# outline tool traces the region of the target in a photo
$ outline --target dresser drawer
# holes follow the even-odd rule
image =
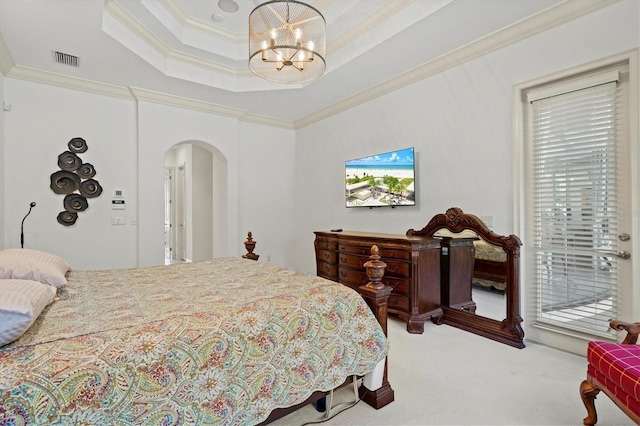
[[[409,297],[392,293],[389,297],[388,306],[389,309],[397,310],[403,312],[409,312],[410,301]]]
[[[367,256],[367,257],[371,255],[371,248],[372,244],[370,245],[359,245],[339,244],[338,250],[342,253],[347,253],[359,255],[363,256]]]
[[[403,294],[409,296],[409,279],[404,279],[384,276],[382,277],[381,282],[386,285],[391,287],[393,289],[393,293],[398,294]]]
[[[349,254],[339,253],[338,260],[339,265],[357,270],[362,272],[366,271],[364,265],[370,259],[367,257],[358,256]],[[384,275],[406,278],[410,277],[410,267],[409,263],[396,262],[385,260],[387,266],[385,270]]]
[[[364,272],[365,270],[364,264],[369,261],[368,257],[346,254],[341,252],[338,256],[338,265],[342,266],[357,270],[357,271]]]
[[[395,260],[404,260],[409,261],[411,258],[411,251],[379,248],[379,254],[384,262],[388,259]],[[342,253],[346,253],[360,255],[369,257],[371,254],[371,245],[363,246],[359,245],[339,244],[339,251]]]
[[[337,275],[338,267],[336,264],[330,264],[323,262],[317,262],[317,275],[323,278],[329,279],[334,281],[338,279],[338,273]]]
[[[316,249],[332,250],[336,250],[338,245],[336,241],[332,241],[316,240],[315,243]]]
[[[337,262],[337,252],[333,251],[323,250],[317,250],[316,253],[316,259],[319,261],[326,262],[332,264],[336,264]]]
[[[358,287],[359,286],[367,284],[369,280],[365,272],[361,272],[356,270],[345,268],[339,268],[338,275],[338,279],[340,283],[347,284]]]

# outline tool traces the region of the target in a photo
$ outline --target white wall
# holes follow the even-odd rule
[[[259,261],[267,261],[289,267],[294,267],[296,245],[295,236],[295,225],[298,220],[294,207],[298,197],[295,191],[295,183],[299,177],[295,172],[295,156],[296,146],[293,132],[285,129],[266,127],[242,122],[240,129],[239,138],[242,142],[239,151],[239,172],[241,176],[239,211],[240,242],[246,240],[247,232],[251,231],[256,242],[255,253],[260,255]],[[303,190],[314,191],[315,185]],[[241,250],[242,254],[247,253],[242,245]]]
[[[212,241],[213,235],[213,184],[214,186],[212,155],[208,150],[197,145],[193,145],[191,162],[192,166],[191,172],[192,196],[190,206],[191,206],[192,228],[192,242],[191,246],[193,250],[192,260],[195,261],[213,258],[213,245]]]
[[[421,229],[432,216],[454,206],[479,216],[493,215],[495,231],[502,234],[514,232],[512,217],[513,196],[512,179],[512,92],[514,84],[640,46],[638,2],[628,0],[457,67],[300,130],[296,134],[296,269],[315,273],[313,231],[333,228],[394,233],[403,233],[412,228]],[[344,160],[410,146],[415,146],[417,158],[416,207],[365,209],[345,209],[344,204]]]
[[[202,224],[191,232],[213,233],[213,247],[200,247],[198,256],[238,256],[246,253],[243,243],[250,228],[263,243],[275,234],[268,248],[273,259],[290,265],[294,206],[293,181],[294,131],[243,123],[233,118],[142,101],[124,100],[9,78],[2,78],[3,99],[12,104],[12,111],[4,113],[2,166],[5,221],[0,223],[0,247],[20,247],[20,223],[32,200],[38,204],[25,222],[25,247],[49,251],[61,255],[77,269],[118,268],[163,264],[164,258],[164,154],[174,145],[185,142],[197,144],[196,150],[205,149],[210,153],[212,166],[206,166],[211,195],[205,208],[211,211],[213,223]],[[54,193],[49,187],[49,176],[57,170],[57,156],[67,149],[68,141],[77,136],[85,138],[90,149],[80,157],[96,166],[96,178],[104,188],[102,196],[89,200],[89,209],[80,213],[76,224],[67,228],[57,223],[56,216],[62,209],[63,196]],[[275,217],[264,215],[265,202],[256,204],[254,200],[275,200],[264,186],[269,185],[280,195],[278,207],[283,212]],[[110,209],[113,189],[125,190],[126,210],[117,211]],[[124,216],[127,225],[111,225],[111,216]],[[238,208],[240,204],[253,206],[243,213],[241,231]],[[242,153],[242,171],[238,158]],[[286,165],[279,163],[283,157]]]
[[[86,269],[136,266],[136,238],[131,225],[111,226],[111,219],[113,215],[135,217],[136,209],[136,176],[137,172],[135,102],[106,97],[18,80],[4,78],[4,100],[12,104],[12,110],[5,113],[3,130],[5,155],[2,165],[4,176],[4,208],[3,247],[20,247],[20,224],[32,201],[38,203],[25,222],[25,247],[51,251],[65,258],[73,267]],[[99,197],[88,199],[89,209],[79,213],[76,225],[66,227],[57,222],[57,214],[63,210],[64,195],[55,194],[50,188],[50,175],[58,170],[57,157],[68,148],[67,143],[74,137],[83,137],[87,142],[88,150],[80,156],[83,161],[94,165],[96,172],[95,178],[105,190]],[[125,190],[126,210],[111,210],[113,189]]]
[[[246,253],[242,243],[246,238],[246,232],[252,229],[257,239],[267,239],[265,233],[278,235],[275,230],[292,227],[294,210],[293,183],[293,168],[288,166],[293,160],[293,131],[243,123],[236,119],[140,101],[138,110],[139,130],[140,221],[140,266],[158,264],[163,257],[163,234],[156,231],[164,225],[162,205],[163,201],[164,152],[177,143],[197,141],[199,146],[206,147],[212,153],[213,171],[213,257],[236,256]],[[281,235],[271,240],[274,259],[279,259],[281,264],[291,264],[291,234],[284,230]],[[277,199],[279,214],[273,215],[264,213]],[[285,194],[279,201],[277,194]],[[284,237],[288,245],[281,242]]]

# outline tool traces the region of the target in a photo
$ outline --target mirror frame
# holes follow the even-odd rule
[[[521,240],[513,234],[506,236],[499,235],[490,230],[479,218],[471,214],[465,214],[459,207],[452,207],[443,214],[436,214],[422,230],[409,229],[406,233],[407,236],[413,236],[434,237],[435,232],[441,229],[446,229],[454,233],[459,233],[465,230],[470,230],[488,243],[502,248],[506,254],[505,294],[506,298],[506,318],[501,321],[477,315],[471,312],[452,308],[448,306],[442,306],[444,323],[517,348],[524,348],[524,332],[521,325],[522,319],[520,315],[520,272],[519,268]]]

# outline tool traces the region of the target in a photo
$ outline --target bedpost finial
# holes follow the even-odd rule
[[[244,258],[258,261],[259,255],[258,255],[252,252],[255,248],[256,243],[253,239],[251,230],[248,233],[247,239],[244,243],[246,249],[248,253],[242,256]]]
[[[371,248],[371,255],[369,258],[370,260],[365,263],[364,266],[366,268],[366,272],[370,282],[366,284],[367,287],[375,289],[380,289],[385,287],[385,284],[381,282],[386,267],[386,263],[380,260],[379,251],[378,246],[374,244]]]

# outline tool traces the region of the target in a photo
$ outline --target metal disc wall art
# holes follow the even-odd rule
[[[75,224],[76,221],[78,217],[78,213],[74,212],[63,211],[59,213],[57,217],[57,221],[61,224],[65,226],[69,226]]]
[[[97,197],[102,193],[103,189],[97,180],[93,179],[96,173],[94,166],[89,163],[84,163],[77,154],[86,152],[88,148],[86,141],[83,138],[77,137],[71,139],[68,144],[69,150],[62,153],[58,156],[58,164],[59,170],[50,175],[50,187],[52,191],[58,194],[66,194],[63,203],[64,210],[57,215],[57,221],[64,226],[71,226],[77,221],[78,213],[84,211],[89,207],[87,199]]]
[[[57,171],[51,175],[51,184],[50,186],[53,191],[58,194],[70,194],[79,189],[81,182],[81,178],[76,174],[72,172],[64,171]]]
[[[71,139],[68,145],[69,150],[74,153],[83,153],[87,151],[88,147],[85,140],[82,138],[77,137],[72,139]]]
[[[62,170],[67,171],[75,171],[79,169],[82,164],[81,159],[75,154],[69,151],[66,151],[59,155],[58,160],[58,165]]]
[[[98,196],[102,193],[102,188],[97,180],[89,179],[82,182],[80,186],[79,190],[82,195],[87,198],[94,198]]]
[[[96,172],[92,164],[88,163],[83,163],[77,171],[76,173],[83,179],[89,179],[93,177],[96,173]]]
[[[73,193],[66,196],[63,203],[66,211],[71,212],[78,212],[86,210],[88,207],[88,203],[86,198],[81,195]]]

